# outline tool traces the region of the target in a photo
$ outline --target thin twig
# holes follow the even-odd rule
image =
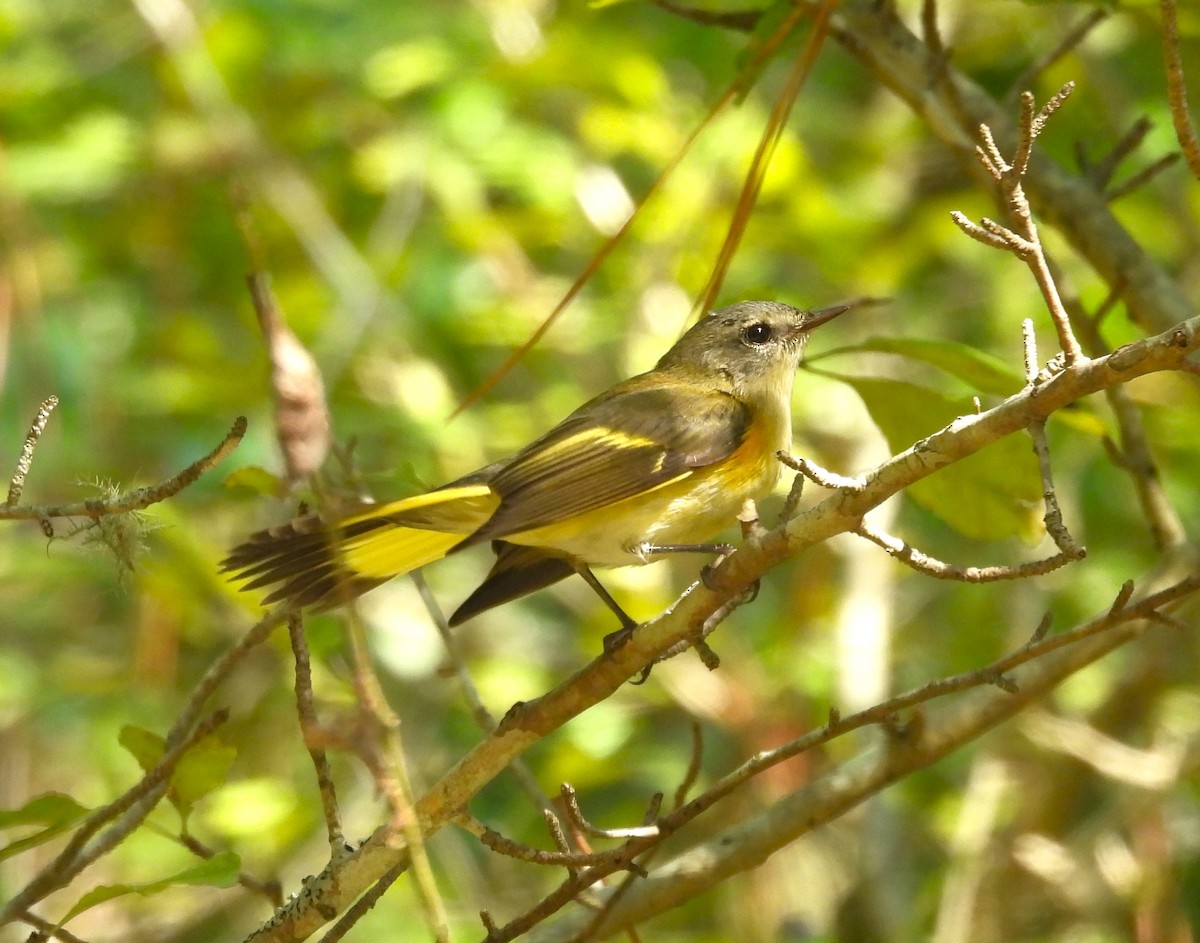
[[[1147,166],[1119,185],[1106,191],[1105,196],[1109,202],[1115,201],[1133,192],[1146,184],[1155,177],[1178,162],[1180,158],[1180,154],[1176,152],[1167,154]]]
[[[1103,441],[1106,450],[1116,465],[1129,473],[1143,514],[1156,548],[1160,550],[1181,546],[1187,539],[1186,531],[1164,488],[1139,409],[1124,385],[1117,385],[1104,391],[1120,432],[1119,447],[1106,437]],[[1077,299],[1068,297],[1067,302],[1084,348],[1091,357],[1106,356],[1111,352],[1100,331],[1100,323],[1114,305],[1119,295],[1119,286],[1114,286],[1094,317],[1088,317]]]
[[[1064,556],[1071,560],[1082,559],[1086,554],[1085,549],[1076,542],[1063,521],[1052,476],[1052,467],[1049,456],[1049,449],[1045,433],[1045,420],[1039,420],[1030,424],[1028,431],[1033,441],[1034,450],[1037,457],[1043,486],[1042,495],[1045,509],[1043,519],[1046,531]]]
[[[237,883],[248,890],[264,897],[274,908],[279,906],[283,903],[282,885],[278,879],[260,879],[241,870],[237,878]],[[197,856],[206,860],[213,858],[217,853],[214,849],[200,841],[192,835],[184,833],[173,836],[185,848]]]
[[[470,713],[476,724],[483,733],[489,734],[496,729],[497,720],[484,703],[462,655],[458,639],[419,569],[410,573],[409,577],[415,587],[443,642],[451,665]],[[554,806],[552,799],[545,793],[525,763],[518,759],[509,765],[521,788],[538,810],[551,810]]]
[[[52,395],[42,401],[25,439],[17,466],[11,479],[8,493],[4,508],[13,508],[20,499],[36,446],[47,424],[50,414],[58,404],[58,396]]]
[[[386,872],[361,896],[345,911],[337,922],[321,938],[320,943],[338,943],[367,913],[404,872],[408,866],[407,858],[403,860]]]
[[[749,32],[753,30],[762,17],[762,11],[757,10],[735,11],[713,11],[688,7],[670,0],[652,0],[653,4],[669,13],[698,24],[726,28],[742,32]]]
[[[859,492],[865,487],[865,483],[862,479],[842,476],[823,468],[810,460],[794,456],[785,451],[778,451],[775,456],[786,466],[798,472],[821,487],[831,490],[837,490],[853,492]]]
[[[36,936],[30,938],[28,943],[32,943],[36,940],[54,938],[60,940],[64,943],[86,943],[83,940],[64,928],[53,923],[30,912],[27,911],[16,915],[14,919],[34,927],[38,932]]]
[[[1109,16],[1109,12],[1101,8],[1095,8],[1084,16],[1073,26],[1065,32],[1055,46],[1033,61],[1017,78],[1012,84],[1009,96],[1009,104],[1022,90],[1034,87],[1045,71],[1081,44],[1091,30]]]
[[[94,519],[104,516],[139,510],[171,497],[189,485],[224,459],[240,442],[246,431],[247,423],[245,417],[238,417],[229,432],[216,448],[172,477],[158,484],[138,489],[112,499],[95,499],[60,505],[48,505],[0,506],[0,519],[42,519],[85,516]]]
[[[976,225],[961,213],[951,212],[952,219],[965,233],[985,244],[1010,251],[1027,264],[1036,280],[1056,330],[1066,364],[1069,368],[1083,357],[1052,275],[1022,182],[1031,157],[1033,144],[1050,117],[1067,100],[1075,83],[1067,83],[1038,111],[1032,93],[1026,92],[1021,95],[1018,140],[1011,162],[1004,158],[989,127],[985,124],[979,127],[981,143],[977,149],[978,159],[999,185],[1016,228],[1010,229],[984,217]]]
[[[356,745],[359,753],[370,770],[377,786],[391,807],[392,813],[390,827],[403,835],[409,852],[414,881],[430,929],[439,943],[449,940],[448,918],[428,856],[420,822],[414,809],[412,792],[400,739],[399,720],[388,704],[368,656],[363,627],[355,606],[348,606],[349,617],[345,622],[358,704],[364,726],[374,723],[382,734],[383,750],[377,749],[369,738],[360,738]]]
[[[1177,138],[1193,175],[1200,181],[1200,144],[1191,121],[1188,105],[1186,80],[1181,56],[1175,0],[1161,0],[1160,4],[1163,22],[1163,46],[1167,77],[1169,103]]]
[[[596,826],[587,820],[579,806],[576,792],[569,784],[563,783],[560,788],[560,795],[569,820],[583,832],[593,837],[609,839],[625,839],[633,837],[649,837],[658,834],[658,829],[651,825],[612,829],[606,829]],[[661,794],[657,799],[661,802]]]
[[[1084,153],[1080,152],[1079,161],[1081,168],[1100,190],[1107,189],[1119,165],[1139,147],[1153,126],[1148,117],[1140,116],[1101,159],[1094,163],[1090,162]]]
[[[325,820],[327,835],[332,858],[343,852],[345,841],[331,768],[324,749],[319,745],[317,735],[319,728],[313,697],[310,657],[300,613],[291,613],[288,618],[289,638],[295,661],[295,690],[297,709],[302,736],[314,767]]]
[[[1044,559],[1011,566],[998,565],[981,567],[953,565],[934,558],[913,547],[906,542],[874,527],[864,520],[854,532],[858,535],[880,547],[899,561],[926,575],[940,579],[972,583],[982,583],[1023,579],[1048,573],[1080,558],[1080,554],[1069,553],[1064,551]]]
[[[673,801],[673,808],[677,808],[684,804],[691,789],[699,778],[703,755],[703,732],[699,722],[693,720],[691,725],[692,745],[691,756],[687,770],[676,790]]]

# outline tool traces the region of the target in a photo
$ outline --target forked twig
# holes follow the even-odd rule
[[[981,142],[976,151],[980,162],[1000,187],[1015,228],[1009,228],[987,218],[973,224],[963,213],[952,212],[952,220],[968,235],[984,244],[1011,252],[1027,264],[1033,274],[1041,291],[1057,333],[1066,365],[1071,366],[1084,357],[1076,339],[1049,267],[1022,183],[1032,152],[1033,142],[1043,129],[1050,116],[1063,104],[1074,88],[1074,83],[1067,83],[1038,111],[1031,92],[1022,93],[1017,143],[1011,161],[1005,159],[994,139],[991,129],[985,124],[979,127]]]

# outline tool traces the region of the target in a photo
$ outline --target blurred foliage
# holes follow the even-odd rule
[[[128,731],[164,733],[195,681],[256,616],[258,602],[223,583],[216,564],[235,539],[290,515],[296,501],[267,498],[277,472],[265,359],[243,277],[253,263],[237,220],[245,213],[289,321],[323,367],[337,434],[369,492],[391,498],[455,477],[522,445],[587,397],[654,362],[680,332],[706,279],[785,64],[772,63],[743,101],[713,124],[561,321],[493,394],[451,423],[446,416],[535,327],[737,74],[750,38],[683,20],[643,1],[591,7],[534,0],[417,3],[215,0],[187,8],[165,0],[0,0],[0,442],[11,465],[41,399],[61,398],[35,456],[26,501],[66,501],[163,480],[211,448],[240,413],[252,430],[232,460],[150,514],[132,574],[58,525],[49,542],[34,523],[8,524],[0,556],[0,806],[8,841],[69,825],[137,780]],[[849,346],[797,381],[797,449],[842,472],[865,468],[979,400],[995,404],[1022,376],[1020,319],[1034,317],[1044,352],[1054,344],[1035,283],[1014,259],[964,238],[947,213],[995,213],[973,170],[952,161],[908,110],[830,41],[796,107],[722,295],[820,305],[863,293],[891,298],[820,332],[812,353]],[[674,791],[690,761],[690,718],[704,728],[704,782],[749,755],[823,722],[826,712],[981,664],[1025,640],[1047,610],[1060,628],[1104,610],[1123,581],[1144,574],[1155,555],[1129,480],[1100,446],[1114,422],[1099,399],[1050,424],[1052,449],[1067,522],[1090,550],[1087,560],[1038,581],[984,586],[934,583],[851,541],[836,541],[779,570],[712,640],[723,661],[714,675],[684,656],[581,717],[528,756],[543,789],[570,780],[598,825],[636,823],[650,793]],[[1038,738],[1021,720],[654,925],[657,941],[926,939],[964,874],[976,881],[975,939],[1127,940],[1138,921],[1200,921],[1200,782],[1193,767],[1158,791],[1135,787]],[[233,714],[186,793],[189,831],[290,890],[326,860],[320,808],[294,713],[290,656],[281,633],[218,696]],[[1153,5],[1125,4],[1035,82],[1040,100],[1071,78],[1079,89],[1038,143],[1058,160],[1099,159],[1140,114],[1156,125],[1123,175],[1174,148]],[[1046,709],[1145,751],[1197,742],[1200,714],[1195,635],[1160,631],[1076,677]],[[429,783],[479,738],[412,584],[398,580],[363,599],[372,647],[399,717],[415,783]],[[458,636],[490,710],[539,694],[596,653],[612,617],[575,580],[468,624]],[[1023,560],[1039,490],[1023,436],[977,456],[984,477],[1011,494],[998,523],[975,515],[956,465],[895,508],[892,529],[934,556],[972,565]],[[1084,3],[944,2],[937,9],[954,64],[999,97],[1089,9]],[[70,929],[87,939],[233,940],[270,911],[245,890],[168,890],[79,912]],[[448,831],[430,845],[457,939],[479,938],[478,908],[514,915],[547,890],[557,875],[507,861]],[[1133,236],[1193,293],[1200,287],[1200,189],[1177,167],[1119,202]],[[1200,513],[1200,394],[1181,377],[1152,377],[1132,387],[1181,519]],[[180,818],[168,808],[49,907],[61,919],[89,888],[155,889],[190,880],[198,862],[176,842]],[[336,616],[308,620],[320,714],[335,725],[354,695]],[[696,573],[695,560],[606,575],[619,601],[640,618],[661,610]],[[540,817],[508,779],[497,780],[472,805],[475,816],[513,838],[545,847]],[[360,764],[334,753],[349,837],[365,835],[385,812]],[[348,938],[428,939],[409,892],[389,893]],[[725,805],[727,822],[819,773],[826,757],[811,754],[777,769]],[[488,565],[482,551],[451,557],[426,574],[443,605],[457,605]],[[1094,310],[1108,289],[1044,227],[1064,280]],[[48,860],[53,843],[0,862],[0,900]],[[900,408],[885,441],[857,395]],[[1138,335],[1119,308],[1103,324],[1112,346]],[[1194,90],[1200,77],[1197,25],[1182,12]],[[857,647],[872,605],[881,628],[868,653]],[[228,884],[229,855],[197,879]],[[862,738],[828,748],[843,758]],[[978,848],[965,837],[990,822]]]

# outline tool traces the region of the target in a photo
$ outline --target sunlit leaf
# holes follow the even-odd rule
[[[86,910],[110,900],[131,894],[150,896],[175,886],[203,886],[230,887],[236,882],[241,865],[240,858],[232,852],[223,852],[192,867],[179,872],[173,876],[156,881],[138,884],[118,884],[98,886],[81,897],[62,920],[62,925]]]
[[[0,829],[39,825],[43,827],[40,831],[10,843],[0,849],[0,861],[48,841],[82,821],[91,811],[69,796],[59,793],[47,793],[34,798],[19,809],[11,810],[0,810]]]
[[[287,488],[283,479],[261,467],[252,465],[238,468],[226,477],[223,483],[226,488],[233,489],[247,490],[256,494],[277,497],[286,493]]]
[[[185,820],[196,803],[224,783],[236,755],[236,749],[222,743],[214,736],[209,736],[192,748],[181,760],[172,776],[170,798]]]
[[[858,351],[892,353],[929,364],[961,380],[981,392],[1007,397],[1020,389],[1024,383],[1022,375],[1000,359],[968,345],[948,340],[894,337],[875,337],[858,344],[825,352],[823,357]]]
[[[118,741],[135,759],[144,772],[148,772],[161,760],[165,746],[165,742],[162,737],[150,731],[131,725],[125,725],[120,730]]]
[[[960,532],[974,539],[996,540],[1014,536],[1031,537],[1040,514],[1041,481],[1031,444],[1025,435],[1012,435],[911,485],[904,493]],[[894,452],[901,451],[974,409],[970,401],[955,401],[920,386],[904,382],[842,376],[857,391]]]
[[[222,743],[214,736],[208,736],[195,745],[180,759],[173,772],[167,796],[186,822],[196,802],[224,783],[236,754],[235,749]],[[164,740],[154,733],[127,724],[121,731],[119,739],[121,744],[134,756],[143,770],[147,772],[160,762],[164,749]]]

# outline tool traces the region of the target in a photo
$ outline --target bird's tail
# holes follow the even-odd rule
[[[442,557],[482,525],[492,514],[499,500],[485,484],[451,487],[380,506],[331,524],[317,515],[303,516],[277,527],[255,533],[232,550],[220,568],[245,582],[243,590],[274,587],[264,600],[265,605],[284,600],[296,608],[326,609],[341,604],[394,577],[416,569]]]

